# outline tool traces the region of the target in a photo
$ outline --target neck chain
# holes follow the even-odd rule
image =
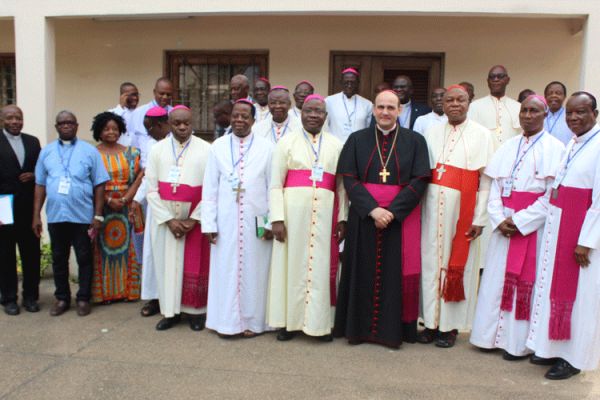
[[[387,165],[390,159],[395,147],[398,135],[399,127],[400,126],[396,126],[394,136],[390,150],[390,153],[384,163],[384,161],[382,153],[379,142],[378,136],[377,127],[375,127],[375,131],[376,145],[380,161],[382,168],[381,172],[379,174],[381,178],[383,183],[387,183],[387,177],[391,174],[387,170]]]

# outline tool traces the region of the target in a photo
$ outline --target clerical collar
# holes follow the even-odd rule
[[[394,124],[394,125],[391,129],[387,130],[382,129],[377,123],[377,129],[382,132],[383,135],[386,136],[393,131],[396,130],[396,124]]]
[[[600,131],[600,126],[596,123],[591,129],[584,134],[580,136],[574,135],[574,138],[575,142],[580,142],[588,140],[591,136],[593,136],[599,129]]]
[[[252,138],[253,133],[252,130],[251,130],[249,134],[243,137],[240,137],[236,135],[232,132],[231,134],[234,139],[238,141],[245,141]]]
[[[451,124],[449,120],[447,123],[449,126],[450,124],[450,127],[458,129],[463,126],[466,125],[469,120],[467,117],[464,121],[459,124],[455,125]]]
[[[15,139],[20,138],[21,134],[21,132],[15,135],[11,133],[10,133],[5,129],[3,129],[3,131],[6,137],[10,139]]]
[[[533,140],[536,140],[544,131],[543,127],[542,130],[541,130],[535,134],[534,134],[530,136],[526,137],[523,135],[527,143]]]
[[[284,121],[280,123],[273,120],[272,121],[275,126],[280,128],[286,125],[289,120],[289,114]]]
[[[77,139],[75,138],[71,139],[73,140],[68,140],[60,139],[59,137],[59,141],[61,145],[69,146],[75,144],[75,143]]]
[[[550,111],[552,110],[548,110],[549,114],[551,114],[553,116],[559,114],[563,111],[563,107],[562,106],[555,112]]]

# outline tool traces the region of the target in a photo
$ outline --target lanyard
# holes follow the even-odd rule
[[[521,137],[515,160],[516,160],[514,165],[513,166],[510,177],[513,178],[514,176],[515,171],[520,162],[524,159],[525,155],[529,152],[542,137],[545,133],[544,130],[537,139],[534,141],[530,147],[525,150],[521,157],[519,157],[521,146],[523,142],[523,136],[521,136]]]
[[[65,175],[66,176],[70,176],[70,172],[69,169],[72,156],[74,152],[74,149],[77,143],[77,141],[75,141],[71,144],[70,149],[69,157],[68,157],[66,165],[65,166],[64,159],[64,155],[68,150],[68,149],[63,152],[61,149],[64,145],[58,141],[56,143],[57,147],[57,151],[59,155],[61,163],[61,166],[62,164]]]
[[[233,133],[230,137],[230,143],[231,159],[232,163],[233,171],[235,171],[237,166],[242,160],[249,152],[251,147],[252,147],[253,141],[255,136],[253,135],[250,141],[250,143],[245,153],[242,154],[237,161],[238,162],[234,162],[233,141]]]
[[[558,114],[555,118],[553,123],[551,127],[550,126],[549,119],[550,121],[550,115],[548,115],[547,120],[548,120],[549,132],[552,133],[554,128],[564,111],[564,108],[561,108],[560,112]]]
[[[567,161],[564,167],[564,169],[565,175],[569,165],[571,162],[586,145],[600,132],[600,128],[599,130],[595,131],[590,138],[585,141],[579,149],[572,155],[569,154],[567,157]]]
[[[283,131],[281,135],[277,139],[274,128],[274,123],[272,123],[271,129],[274,142],[277,143],[279,138],[280,140],[285,134],[287,130],[289,124],[289,120],[288,120],[283,129]]]
[[[303,133],[306,140],[309,144],[313,153],[315,156],[315,165],[317,165],[319,160],[320,152],[322,141],[323,134],[321,132],[321,136],[319,137],[319,141],[317,150],[315,150],[315,149],[307,134],[305,130],[303,128]]]
[[[191,137],[190,139],[186,144],[178,155],[176,153],[174,142],[175,141],[172,136],[171,139],[173,155],[175,159],[175,165],[177,166],[179,162],[179,160],[182,156],[189,146],[189,145],[191,142]]]
[[[350,111],[349,113],[346,103],[345,95],[343,94],[342,93],[342,98],[349,125],[350,125],[351,128],[353,126],[352,121],[352,116],[354,116],[354,121],[356,121],[356,117],[357,97],[355,94],[354,101],[354,108],[351,114]]]

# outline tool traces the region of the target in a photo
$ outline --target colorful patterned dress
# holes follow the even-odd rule
[[[104,223],[95,240],[94,251],[94,270],[92,288],[92,302],[103,302],[119,300],[137,300],[140,296],[140,266],[137,259],[132,238],[132,225],[128,218],[129,205],[125,205],[121,211],[115,211],[104,205]],[[124,196],[128,189],[134,182],[140,170],[140,153],[138,149],[128,146],[124,151],[116,154],[109,154],[101,153],[104,164],[111,178],[105,185],[106,195],[116,200]]]

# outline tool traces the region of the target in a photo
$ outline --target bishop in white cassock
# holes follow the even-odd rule
[[[348,68],[342,71],[341,81],[343,88],[342,92],[329,96],[325,99],[328,113],[327,124],[328,131],[338,138],[344,144],[351,133],[369,127],[372,118],[373,106],[372,102],[359,95],[358,90],[360,82],[358,70],[352,68]]]
[[[448,123],[433,126],[424,135],[428,145],[433,178],[424,197],[422,217],[422,315],[426,329],[418,335],[417,340],[422,343],[429,343],[435,340],[438,347],[453,347],[458,330],[470,330],[475,304],[479,268],[474,265],[475,255],[472,251],[472,240],[479,235],[487,219],[486,207],[489,191],[489,180],[481,179],[484,169],[493,155],[493,143],[490,132],[474,121],[467,119],[468,95],[463,87],[453,84],[444,95],[444,111],[448,118]]]
[[[295,130],[301,129],[301,125],[300,120],[290,115],[291,101],[289,91],[285,86],[274,86],[271,90],[268,96],[268,105],[270,112],[269,116],[263,121],[255,123],[252,127],[252,132],[270,142],[274,145],[287,134]]]
[[[270,196],[272,230],[275,237],[270,273],[267,312],[267,325],[280,329],[277,339],[282,341],[291,339],[297,330],[311,336],[317,336],[327,341],[332,340],[331,331],[333,324],[338,257],[338,242],[343,239],[347,214],[347,198],[341,178],[336,178],[336,169],[342,145],[337,138],[322,130],[326,115],[324,98],[316,94],[307,97],[303,107],[302,116],[303,129],[292,132],[279,141],[274,152]]]
[[[539,249],[543,239],[542,232],[546,218],[551,187],[565,149],[561,142],[544,130],[544,120],[547,110],[546,100],[540,96],[530,96],[521,103],[520,121],[525,133],[506,141],[495,154],[484,173],[492,179],[488,208],[488,213],[493,230],[487,254],[487,258],[481,282],[470,342],[476,346],[487,349],[500,348],[504,350],[503,358],[509,361],[520,359],[531,352],[526,346],[536,274],[536,261],[539,257]]]
[[[264,236],[264,227],[269,209],[268,205],[272,144],[265,139],[251,132],[254,116],[253,105],[245,100],[239,100],[234,104],[231,118],[232,134],[217,139],[212,145],[204,178],[202,208],[202,230],[212,243],[211,252],[207,316],[206,326],[222,335],[233,335],[242,334],[247,338],[267,330],[265,316],[268,278],[272,247],[272,242]]]
[[[170,111],[169,120],[172,130],[171,137],[156,143],[152,149],[146,171],[146,181],[148,188],[147,198],[152,214],[152,218],[150,232],[153,258],[158,286],[160,309],[165,318],[157,324],[157,330],[169,329],[179,321],[179,313],[184,312],[191,315],[190,326],[193,330],[202,330],[203,324],[200,315],[204,313],[207,301],[209,258],[210,247],[207,239],[202,235],[200,226],[202,185],[210,148],[208,143],[192,135],[192,113],[187,107],[179,106]]]
[[[545,375],[548,379],[566,379],[582,370],[592,370],[597,368],[600,361],[600,254],[600,144],[600,126],[595,122],[598,115],[595,98],[590,94],[583,92],[575,92],[566,104],[567,122],[576,136],[568,144],[565,155],[560,163],[550,199],[550,203],[542,240],[531,322],[527,344],[536,354],[532,362],[541,363],[555,363]]]

